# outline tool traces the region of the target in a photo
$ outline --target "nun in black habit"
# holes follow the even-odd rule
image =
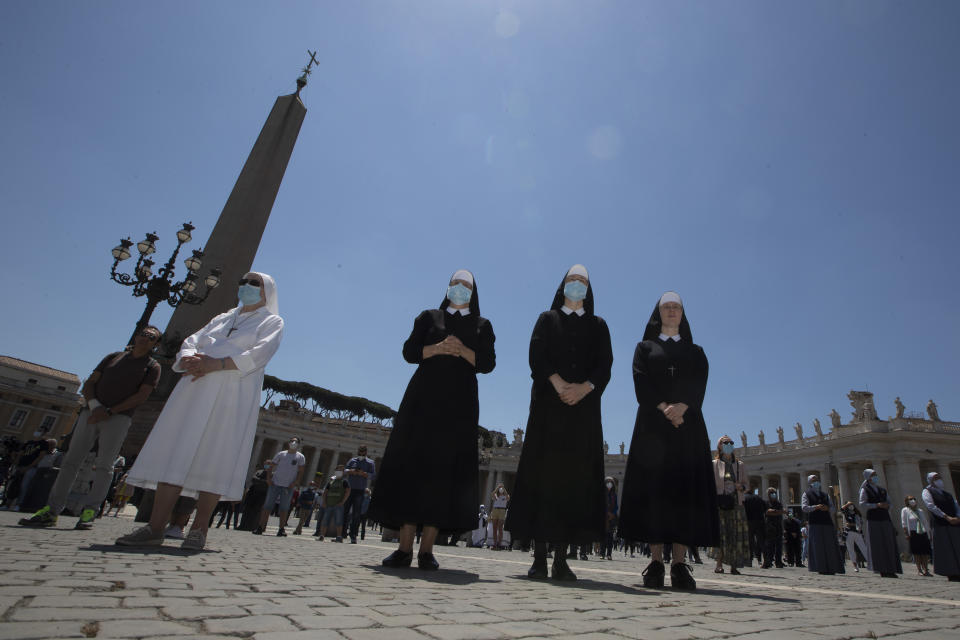
[[[660,588],[664,583],[663,544],[672,544],[671,585],[678,589],[695,589],[696,585],[684,560],[685,548],[719,545],[718,501],[707,431],[701,409],[706,389],[708,362],[702,348],[693,342],[689,323],[679,295],[668,291],[657,302],[634,354],[633,373],[638,410],[626,468],[622,495],[620,527],[624,538],[645,541],[651,545],[652,561],[643,573],[645,587]]]
[[[601,396],[609,380],[613,357],[608,328],[604,320],[594,314],[594,298],[586,268],[576,264],[567,273],[557,290],[550,309],[539,316],[531,339],[529,357],[533,381],[527,429],[505,527],[514,539],[534,540],[534,563],[527,575],[532,578],[547,578],[546,544],[554,543],[553,578],[559,580],[576,580],[566,562],[565,551],[569,543],[581,544],[604,540],[606,516],[601,408]]]
[[[819,478],[816,474],[808,475],[808,488],[801,496],[801,507],[803,512],[808,514],[807,531],[808,531],[807,542],[808,570],[825,575],[831,575],[845,572],[843,561],[840,554],[834,522],[834,505],[828,493],[822,490]]]
[[[403,347],[403,356],[408,362],[418,365],[402,399],[377,477],[367,517],[400,532],[399,549],[382,561],[385,567],[407,567],[411,565],[414,536],[418,525],[423,527],[417,566],[427,570],[439,568],[431,550],[438,531],[462,532],[475,528],[478,487],[478,419],[479,415],[477,373],[489,373],[495,366],[494,334],[490,321],[480,316],[476,281],[469,271],[459,270],[451,278],[446,296],[439,308],[424,311],[416,318],[412,332]]]

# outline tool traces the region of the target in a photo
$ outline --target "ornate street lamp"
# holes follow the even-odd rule
[[[183,261],[188,271],[183,280],[174,284],[173,280],[176,260],[181,246],[192,239],[191,232],[195,228],[189,223],[184,223],[183,228],[176,232],[178,244],[166,264],[154,275],[152,269],[155,263],[148,257],[156,251],[155,243],[159,238],[155,233],[148,233],[143,241],[137,243],[136,247],[140,255],[131,275],[117,272],[118,263],[131,257],[130,249],[134,243],[128,238],[121,240],[119,245],[111,249],[114,260],[110,274],[112,280],[123,285],[133,287],[132,294],[136,297],[147,296],[147,305],[135,328],[130,340],[131,345],[135,336],[148,324],[151,316],[157,305],[164,300],[172,307],[176,308],[183,303],[196,305],[204,302],[212,290],[220,284],[221,269],[217,267],[211,269],[209,274],[203,280],[207,291],[201,296],[196,293],[201,279],[198,273],[202,265],[203,251],[198,249],[192,251],[192,255]]]

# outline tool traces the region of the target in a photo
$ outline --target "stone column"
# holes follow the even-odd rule
[[[314,448],[314,453],[311,461],[308,467],[308,471],[304,478],[303,482],[307,485],[314,480],[320,463],[321,454],[321,450],[319,446]]]
[[[767,474],[762,474],[761,477],[760,496],[766,500],[767,490],[770,485],[769,482],[769,478]]]
[[[336,467],[339,456],[339,452],[333,449],[333,454],[329,465],[325,473],[324,479],[325,481],[330,478]]]
[[[790,498],[788,476],[783,473],[779,473],[779,485],[778,489],[781,501],[786,505],[786,504],[790,503]]]
[[[487,477],[487,481],[484,493],[484,504],[489,500],[495,486],[496,478],[499,472],[492,468],[491,468],[489,472]]]
[[[265,439],[263,435],[256,435],[254,444],[250,461],[249,460],[247,475],[247,479],[249,479],[258,467]]]
[[[845,501],[854,499],[849,495],[849,478],[848,473],[849,469],[849,465],[845,464],[837,464],[838,476],[838,480],[841,503],[842,505]]]
[[[952,476],[948,462],[942,460],[938,460],[934,462],[936,470],[940,475],[944,482],[946,490],[951,493],[955,493]]]

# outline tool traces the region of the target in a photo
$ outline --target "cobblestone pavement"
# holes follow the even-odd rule
[[[746,569],[742,576],[716,575],[706,565],[696,566],[697,593],[646,590],[638,585],[646,559],[570,561],[580,580],[575,583],[534,582],[524,578],[531,559],[525,553],[437,547],[441,571],[384,570],[379,563],[394,547],[369,538],[357,545],[318,542],[310,535],[282,537],[212,529],[207,550],[197,553],[182,552],[175,540],[158,550],[114,548],[113,538],[134,528],[131,516],[101,519],[92,531],[74,531],[72,518],[62,518],[58,528],[33,530],[15,526],[20,513],[0,513],[0,639],[91,637],[104,638],[251,637],[257,640],[454,640],[537,637],[590,639],[603,637],[656,639],[709,638],[960,638],[960,583],[916,576],[912,565],[900,580],[883,579],[866,572],[829,577],[809,574],[805,569]]]

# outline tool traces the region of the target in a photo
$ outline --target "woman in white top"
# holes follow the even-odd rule
[[[929,524],[927,516],[919,507],[916,498],[911,495],[907,495],[904,502],[906,506],[901,510],[901,524],[909,543],[910,552],[914,557],[920,576],[932,576],[928,568],[930,556],[932,551],[928,534]]]
[[[495,550],[500,550],[502,544],[504,524],[509,497],[502,483],[498,483],[492,495],[492,509],[490,517],[493,530],[493,543],[492,548]]]
[[[219,500],[233,501],[241,499],[254,440],[265,367],[280,345],[284,323],[278,312],[278,301],[275,281],[268,275],[250,271],[240,281],[238,293],[240,304],[235,309],[215,317],[203,328],[184,341],[172,368],[184,374],[166,403],[135,463],[128,473],[128,484],[157,490],[149,524],[117,540],[116,544],[126,546],[162,546],[164,530],[178,496],[197,497],[197,515],[182,547],[189,549],[203,549],[211,513]]]

